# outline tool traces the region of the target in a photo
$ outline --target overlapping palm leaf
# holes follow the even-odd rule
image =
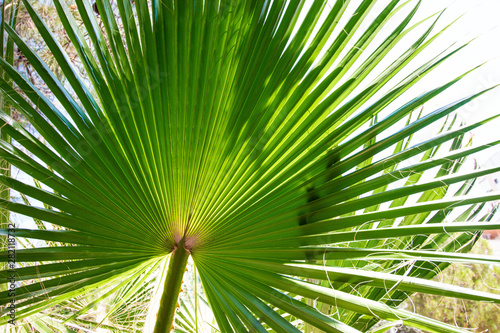
[[[487,90],[419,115],[422,106],[464,78],[467,73],[457,73],[456,79],[401,102],[399,97],[464,46],[455,47],[430,59],[402,80],[396,78],[441,32],[432,31],[439,15],[414,23],[419,1],[387,1],[380,11],[373,10],[376,1],[245,1],[120,1],[98,0],[95,6],[85,0],[76,0],[81,27],[63,0],[53,2],[88,77],[83,78],[27,0],[22,1],[65,76],[61,82],[9,25],[4,28],[55,97],[47,98],[3,58],[0,65],[16,85],[13,89],[6,79],[0,79],[2,94],[28,120],[43,141],[2,113],[0,128],[14,143],[0,142],[0,157],[43,186],[0,174],[1,183],[46,207],[0,199],[1,208],[59,226],[62,230],[17,229],[16,236],[60,243],[54,246],[18,250],[16,260],[23,265],[16,272],[22,284],[17,293],[17,318],[27,317],[114,281],[140,281],[143,274],[170,254],[184,251],[192,256],[221,332],[295,332],[317,329],[328,332],[353,332],[370,330],[380,319],[399,321],[434,332],[458,332],[462,330],[397,308],[398,303],[416,291],[483,301],[500,302],[499,296],[427,281],[449,262],[498,263],[498,259],[464,254],[481,230],[500,228],[489,215],[476,222],[485,202],[500,199],[500,194],[468,196],[473,179],[500,170],[496,168],[459,173],[464,158],[498,143],[478,147],[462,144],[464,134],[491,120],[459,126],[445,119]],[[378,66],[414,30],[421,33],[386,69]],[[409,142],[415,133],[439,122],[446,124],[437,136],[425,142]],[[449,219],[456,207],[465,207],[452,224]],[[441,145],[451,147],[442,157],[434,154]],[[5,292],[1,293],[2,306],[10,301]],[[382,31],[390,31],[380,41],[374,37]],[[445,194],[454,184],[462,184],[450,194]],[[157,324],[169,331],[171,322]],[[164,304],[170,314],[176,306]],[[436,179],[422,176],[433,171]],[[183,275],[171,270],[167,276]]]

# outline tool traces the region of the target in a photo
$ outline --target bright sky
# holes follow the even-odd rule
[[[445,9],[433,32],[439,31],[460,17],[462,17],[449,28],[424,52],[422,52],[414,61],[421,64],[431,59],[441,51],[456,42],[456,46],[461,45],[477,37],[465,48],[444,63],[415,86],[412,93],[401,99],[405,101],[423,92],[446,83],[467,71],[485,62],[488,62],[472,73],[440,96],[425,104],[424,110],[429,112],[462,98],[479,92],[500,83],[500,30],[498,18],[500,14],[500,0],[422,0],[419,10],[413,19],[411,25]],[[500,87],[476,99],[458,111],[461,120],[468,124],[493,116],[500,113]],[[475,145],[485,144],[500,139],[500,118],[473,132]],[[484,164],[495,152],[500,151],[500,147],[490,149],[474,156],[480,165]],[[411,44],[433,21],[429,19],[415,34],[406,36]],[[409,12],[418,0],[410,0],[408,5],[396,15],[401,17]],[[391,0],[381,0],[374,6],[374,12],[386,6]],[[405,45],[395,49],[393,55],[396,56],[404,52],[410,44]],[[393,61],[389,52],[387,62],[381,62],[380,67],[385,67]],[[354,0],[350,4],[355,8],[362,0]],[[369,15],[365,21],[368,25],[375,16]],[[436,133],[434,131],[420,134],[429,137]],[[386,32],[392,30],[395,26],[388,23]],[[397,16],[393,20],[394,24],[400,22]],[[410,73],[406,72],[401,78]],[[368,47],[366,54],[370,51]]]
[[[500,83],[500,27],[498,27],[498,17],[500,13],[500,0],[422,0],[419,10],[409,26],[442,11],[446,8],[433,31],[433,34],[441,30],[460,17],[460,18],[423,52],[419,54],[403,73],[398,74],[390,86],[394,85],[420,66],[430,60],[455,43],[453,49],[475,38],[470,44],[438,67],[430,74],[425,77],[384,112],[390,113],[397,107],[422,93],[447,83],[482,63],[488,62],[439,96],[424,105],[424,112],[428,113],[446,105],[479,92]],[[460,122],[472,124],[500,113],[500,88],[497,88],[461,108],[458,113]],[[410,0],[408,4],[381,30],[370,46],[362,51],[366,58],[387,36],[413,8],[417,4],[418,0]],[[434,21],[434,17],[405,37],[400,46],[395,47],[382,61],[378,68],[386,68],[412,44]],[[472,132],[474,146],[490,143],[500,139],[500,118]],[[461,170],[464,171],[472,169],[475,160],[483,167],[497,167],[499,163],[484,165],[495,153],[500,151],[500,146],[473,155]],[[432,138],[442,125],[440,121],[435,127],[421,131],[414,136],[412,144]],[[373,14],[369,14],[363,23],[365,27],[369,25],[380,10],[389,4],[391,0],[379,0],[373,9]],[[351,15],[355,15],[354,9],[358,7],[362,0],[351,0],[351,9],[347,10],[338,26],[342,26]],[[492,189],[479,186],[472,192],[477,193]],[[344,53],[358,40],[355,34]],[[379,74],[377,72],[367,77],[366,85]],[[419,161],[419,156],[407,161],[408,165]],[[332,34],[332,38],[341,32],[339,28]],[[444,146],[439,153],[447,153]],[[359,37],[363,30],[361,27],[357,33]],[[354,92],[364,89],[365,85]],[[389,149],[381,154],[390,153]],[[335,0],[329,0],[333,4]],[[358,61],[362,61],[363,55]]]
[[[443,28],[455,19],[462,16],[438,41],[437,47],[450,44],[456,40],[460,45],[476,37],[469,45],[427,78],[426,82],[437,83],[443,83],[479,64],[486,63],[452,88],[451,92],[433,100],[428,106],[433,110],[454,100],[476,93],[500,83],[500,26],[498,18],[500,14],[500,0],[423,0],[418,15],[420,19],[447,7],[436,28]],[[459,110],[459,117],[468,124],[500,114],[500,87],[482,96]],[[473,145],[485,144],[500,139],[500,119],[497,119],[473,131]],[[477,154],[473,156],[480,166],[487,168],[498,166],[500,147],[498,146]],[[483,179],[476,188],[475,193],[491,189],[497,190],[491,179]],[[468,168],[473,166],[473,159],[468,159]],[[491,157],[496,153],[495,159]],[[494,175],[497,179],[499,174]]]
[[[442,40],[446,45],[455,40],[461,43],[466,42],[472,38],[478,37],[454,57],[452,61],[440,68],[439,72],[434,73],[433,80],[438,81],[447,78],[451,78],[475,65],[487,62],[454,88],[450,97],[460,98],[480,91],[500,83],[500,26],[498,18],[500,13],[500,0],[423,0],[419,15],[423,17],[442,8],[447,8],[443,14],[441,26],[463,15],[443,36]],[[459,117],[468,124],[493,116],[500,114],[500,86],[482,96],[459,110]],[[500,119],[496,119],[472,132],[474,145],[486,144],[500,139]],[[489,168],[499,166],[500,160],[500,147],[498,146],[474,155],[474,159],[468,158],[468,168],[471,168],[475,159],[482,168]],[[474,192],[493,190],[499,190],[498,186],[492,179],[500,177],[500,172],[490,177],[482,178]],[[437,98],[433,101],[436,106],[450,102],[449,98],[446,94],[443,98]]]
[[[466,83],[459,86],[457,93],[462,96],[468,94],[477,92],[483,89],[500,83],[500,30],[498,18],[500,14],[500,0],[441,0],[437,1],[431,0],[422,0],[421,16],[447,6],[448,8],[443,15],[443,24],[463,14],[465,15],[443,36],[443,40],[456,40],[460,42],[465,42],[478,35],[478,37],[449,63],[441,68],[440,75],[447,75],[452,76],[456,73],[473,65],[488,61],[484,66],[469,76]],[[500,87],[483,97],[478,101],[466,107],[458,114],[468,123],[500,113]],[[476,144],[485,143],[500,138],[500,124],[498,120],[477,132],[476,130],[474,139]],[[485,157],[481,156],[481,161]]]
[[[477,37],[468,46],[439,67],[416,85],[411,93],[401,99],[405,102],[423,92],[446,83],[476,66],[488,61],[487,63],[450,89],[445,94],[425,104],[425,111],[429,112],[450,103],[500,83],[500,27],[498,27],[498,18],[500,14],[500,0],[422,0],[419,10],[410,24],[411,25],[445,9],[433,32],[439,31],[461,16],[463,16],[442,34],[427,50],[419,55],[410,66],[415,68],[429,60],[456,42],[456,46],[461,45]],[[462,121],[471,124],[479,120],[487,118],[500,113],[500,87],[474,101],[459,111],[459,115]],[[384,68],[393,62],[395,56],[402,54],[429,26],[433,20],[429,20],[418,29],[406,36],[407,43],[403,42],[401,47],[397,47],[379,64],[379,68]],[[484,144],[496,139],[500,139],[497,131],[500,127],[500,119],[473,133],[475,144]],[[410,0],[408,5],[401,10],[382,30],[372,44],[377,46],[403,17],[407,15],[418,1]],[[352,0],[350,5],[339,25],[338,29],[332,35],[333,39],[340,32],[340,28],[360,4],[362,0]],[[366,26],[371,23],[377,13],[388,4],[391,0],[379,0],[373,9],[373,14],[369,14],[362,24]],[[497,150],[493,150],[477,155],[478,161],[482,164]],[[410,73],[406,71],[394,83],[394,84]],[[366,56],[372,51],[369,47],[363,51]],[[352,47],[356,39],[356,34],[348,45]],[[313,0],[307,0],[306,8],[310,6]],[[368,77],[368,81],[375,78],[375,74]],[[359,28],[358,37],[364,28]],[[336,0],[328,0],[333,4]]]

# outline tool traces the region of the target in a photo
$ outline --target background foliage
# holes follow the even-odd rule
[[[500,309],[497,304],[480,303],[464,300],[428,295],[418,293],[411,297],[411,303],[406,302],[405,306],[410,309],[414,307],[417,313],[465,328],[477,329],[477,332],[500,332]],[[481,291],[498,293],[500,290],[500,267],[494,265],[460,264],[453,264],[433,279],[435,280]],[[491,247],[486,240],[482,239],[472,248],[471,253],[485,255],[492,255]]]

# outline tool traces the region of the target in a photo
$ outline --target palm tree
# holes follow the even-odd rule
[[[488,90],[464,98],[428,113],[421,107],[465,77],[467,73],[458,73],[454,80],[409,99],[405,92],[466,45],[449,49],[422,63],[419,69],[401,79],[398,75],[443,32],[432,32],[440,14],[414,24],[420,1],[388,1],[380,11],[374,11],[375,0],[362,0],[358,5],[345,1],[208,1],[96,1],[76,0],[77,14],[62,0],[53,0],[62,24],[87,75],[81,77],[59,42],[27,0],[22,1],[64,76],[60,81],[9,24],[5,30],[54,96],[45,96],[3,58],[0,65],[14,86],[1,77],[0,88],[5,99],[30,122],[32,129],[22,128],[5,113],[1,113],[1,131],[13,142],[0,141],[0,157],[21,173],[21,179],[0,174],[0,182],[27,199],[22,202],[0,198],[1,208],[31,218],[43,228],[17,228],[16,237],[46,241],[44,246],[16,250],[16,278],[21,284],[15,294],[16,320],[31,319],[38,329],[64,330],[64,325],[43,325],[36,314],[57,315],[56,310],[62,304],[82,311],[111,295],[148,295],[153,282],[159,295],[154,333],[171,331],[185,270],[191,257],[220,332],[382,332],[379,321],[397,322],[434,332],[464,332],[460,329],[397,307],[414,292],[500,303],[500,296],[428,281],[452,262],[498,263],[495,258],[466,254],[483,230],[500,228],[483,209],[486,202],[500,199],[500,194],[469,195],[476,178],[500,170],[496,168],[458,172],[465,158],[499,142],[477,147],[464,140],[465,134],[491,120],[460,125],[453,113]],[[385,69],[378,66],[413,31],[424,30]],[[441,121],[442,129],[432,140],[412,142],[413,134]],[[400,19],[380,42],[375,36],[393,19]],[[90,304],[70,305],[89,293],[96,296]],[[6,290],[0,296],[2,306],[12,303]],[[437,155],[439,146],[448,151]]]

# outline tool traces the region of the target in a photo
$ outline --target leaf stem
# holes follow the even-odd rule
[[[167,333],[171,331],[173,324],[176,309],[178,305],[178,300],[181,289],[182,281],[190,253],[184,246],[184,239],[182,239],[177,246],[171,255],[163,292],[161,299],[154,330],[154,333]]]
[[[197,271],[195,266],[194,269],[194,273],[195,297],[195,333],[198,333],[198,297],[197,278]]]

